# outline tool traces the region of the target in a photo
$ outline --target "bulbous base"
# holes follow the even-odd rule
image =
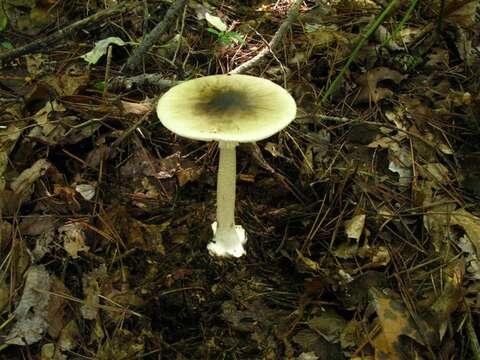
[[[217,231],[217,222],[212,223],[212,229],[214,233],[214,237],[211,242],[206,246],[210,254],[214,256],[225,257],[239,257],[243,256],[246,252],[243,246],[247,240],[245,229],[239,225],[235,225],[235,228],[222,228]]]

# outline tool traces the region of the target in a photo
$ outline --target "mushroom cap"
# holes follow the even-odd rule
[[[184,82],[172,88],[163,95],[157,104],[157,114],[163,125],[171,131],[184,137],[197,140],[212,141],[251,142],[267,138],[284,128],[296,117],[296,105],[294,99],[285,89],[269,80],[247,75],[232,74],[207,76]]]

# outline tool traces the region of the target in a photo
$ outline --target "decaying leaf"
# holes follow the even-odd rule
[[[479,1],[477,0],[460,1],[456,0],[451,0],[447,2],[445,12],[445,20],[455,25],[459,25],[465,28],[469,29],[476,24],[476,17],[477,11],[479,7]]]
[[[79,223],[70,223],[65,225],[64,225],[58,229],[59,237],[63,244],[64,248],[70,256],[74,259],[79,257],[78,252],[85,252],[89,250],[89,246],[86,245],[86,237],[83,226]]]
[[[136,335],[125,329],[121,328],[116,331],[116,336],[110,337],[104,342],[102,344],[95,356],[95,359],[102,360],[120,359],[141,358],[144,352],[145,346],[145,339],[143,335]]]
[[[0,310],[2,313],[4,309],[8,304],[10,300],[10,295],[11,297],[9,285],[7,284],[6,279],[1,279],[0,282]]]
[[[56,276],[51,276],[51,286],[50,290],[51,294],[48,310],[48,334],[51,338],[56,339],[59,337],[66,324],[65,313],[66,313],[67,303],[64,297],[70,295],[69,291],[65,285]]]
[[[90,78],[90,69],[83,63],[77,63],[68,64],[59,77],[58,74],[47,74],[39,79],[40,83],[55,91],[60,96],[68,96],[75,95],[83,88],[87,86]],[[50,102],[48,100],[46,107]],[[75,120],[75,117],[71,118]]]
[[[0,174],[3,178],[3,175],[7,167],[8,163],[8,158],[22,132],[14,123],[9,123],[4,129],[0,129]],[[4,190],[4,179],[2,179],[0,190]]]
[[[359,214],[354,216],[350,219],[345,221],[345,230],[348,238],[354,239],[358,242],[360,239],[361,235],[362,235],[365,224],[366,216],[365,214]]]
[[[419,167],[419,173],[422,177],[431,181],[434,186],[438,189],[442,188],[446,184],[450,182],[449,177],[449,171],[447,167],[440,163],[431,163]]]
[[[313,352],[302,352],[297,358],[297,360],[317,360],[320,358]]]
[[[345,45],[348,44],[348,34],[342,32],[335,26],[330,26],[318,25],[313,31],[307,32],[304,36],[306,41],[309,46],[314,47],[318,50],[323,49],[329,46],[334,42],[338,42]]]
[[[468,235],[465,235],[459,239],[459,243],[458,245],[466,255],[465,259],[466,265],[466,270],[469,274],[474,280],[480,280],[480,258],[477,256],[476,251],[473,245],[473,242],[469,239]]]
[[[465,269],[464,268],[464,263],[462,260],[458,260],[449,265],[445,272],[443,288],[436,298],[430,309],[433,317],[430,321],[434,320],[439,339],[442,340],[447,330],[451,314],[456,311],[463,298],[463,293],[462,288]]]
[[[298,260],[297,260],[304,269],[305,267],[307,271],[311,271],[316,272],[321,270],[321,268],[320,264],[305,256],[297,249],[296,249]]]
[[[430,68],[434,69],[438,69],[447,68],[449,63],[449,53],[447,49],[438,48],[434,48],[430,54],[428,56],[428,60],[425,65]]]
[[[411,154],[410,150],[407,145],[401,145],[397,150],[389,151],[389,157],[390,161],[388,167],[389,170],[398,174],[399,178],[398,181],[399,185],[404,186],[409,186],[412,180],[412,161]]]
[[[340,341],[340,336],[346,325],[347,321],[337,313],[332,310],[327,310],[307,321],[307,324],[310,328],[323,336],[327,341],[332,343]]]
[[[428,209],[423,216],[423,225],[429,233],[432,243],[437,252],[439,251],[446,240],[448,235],[451,223],[451,213],[455,210],[456,206],[454,203],[444,196],[432,192],[433,185],[429,182],[424,182],[421,187],[424,198],[423,205]]]
[[[411,354],[412,348],[402,341],[400,337],[405,336],[413,340],[419,344],[425,344],[425,341],[431,341],[432,337],[432,331],[424,320],[417,315],[415,322],[411,317],[409,312],[400,300],[391,297],[379,290],[372,288],[369,290],[381,327],[381,331],[372,339],[371,343],[375,350],[376,359],[386,358],[394,360],[400,360],[404,359],[404,354]]]
[[[47,343],[42,346],[41,351],[41,356],[42,360],[67,360],[67,359],[66,355],[62,354],[61,350],[53,343]]]
[[[71,351],[75,349],[78,345],[78,339],[80,335],[80,331],[75,319],[71,319],[62,330],[59,337],[58,341],[58,345],[61,350],[66,351]]]
[[[392,95],[394,92],[387,88],[379,87],[379,83],[385,80],[390,80],[398,84],[408,76],[402,74],[395,70],[384,67],[379,67],[370,70],[358,77],[357,82],[362,88],[356,100],[357,103],[368,102],[377,102]]]
[[[45,106],[36,112],[33,117],[38,126],[32,128],[29,132],[28,136],[31,138],[41,139],[47,143],[56,144],[59,140],[59,139],[65,135],[66,131],[59,123],[51,120],[56,118],[55,114],[63,114],[66,110],[63,105],[56,101],[46,102]]]
[[[145,224],[130,217],[128,220],[128,232],[127,236],[128,242],[128,246],[134,248],[140,248],[148,251],[152,251],[160,255],[165,255],[165,249],[163,245],[163,233],[170,224],[168,221],[162,224],[157,225],[155,224]]]
[[[6,338],[6,343],[20,345],[29,345],[41,340],[48,327],[48,309],[51,295],[48,292],[51,286],[51,280],[49,274],[43,265],[37,265],[29,268],[26,274],[25,284],[22,296],[15,310],[16,321]]]
[[[34,182],[44,175],[51,165],[46,159],[40,159],[35,162],[31,167],[23,171],[10,185],[11,189],[18,195],[25,195],[30,189]]]
[[[452,214],[451,219],[451,223],[462,227],[465,231],[468,237],[472,242],[475,248],[477,257],[480,257],[480,218],[470,213],[463,209],[456,209]]]
[[[101,294],[99,282],[106,277],[106,270],[105,266],[101,266],[100,268],[95,271],[83,275],[82,279],[82,283],[84,296],[84,302],[80,309],[82,315],[84,319],[91,320],[95,320],[98,314],[100,301],[99,295]]]
[[[154,175],[158,179],[165,179],[173,177],[178,170],[181,169],[181,156],[180,152],[176,152],[160,160],[159,168]]]

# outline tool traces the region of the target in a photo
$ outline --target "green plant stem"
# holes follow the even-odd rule
[[[415,8],[418,3],[418,0],[411,0],[410,5],[405,14],[399,23],[395,28],[392,33],[392,35],[385,40],[382,44],[382,46],[384,46],[392,39],[394,40],[399,31],[404,28],[405,24],[410,18]]]
[[[338,84],[343,78],[345,74],[356,57],[359,51],[364,45],[369,38],[376,30],[379,26],[385,19],[398,2],[398,0],[392,0],[384,10],[380,14],[370,26],[367,30],[362,36],[347,60],[347,61],[326,91],[322,98],[321,103],[322,104],[326,103],[331,96]]]

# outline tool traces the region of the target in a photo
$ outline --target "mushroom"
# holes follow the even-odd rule
[[[214,237],[207,247],[210,254],[218,256],[239,257],[245,253],[244,245],[247,239],[244,228],[234,223],[236,179],[236,146],[241,142],[252,142],[269,137],[284,128],[295,118],[296,104],[291,95],[280,86],[266,79],[245,75],[214,75],[186,81],[172,88],[163,95],[157,104],[157,114],[162,124],[171,131],[179,135],[190,139],[219,142],[220,154],[217,184],[217,200],[216,221],[212,225]]]

